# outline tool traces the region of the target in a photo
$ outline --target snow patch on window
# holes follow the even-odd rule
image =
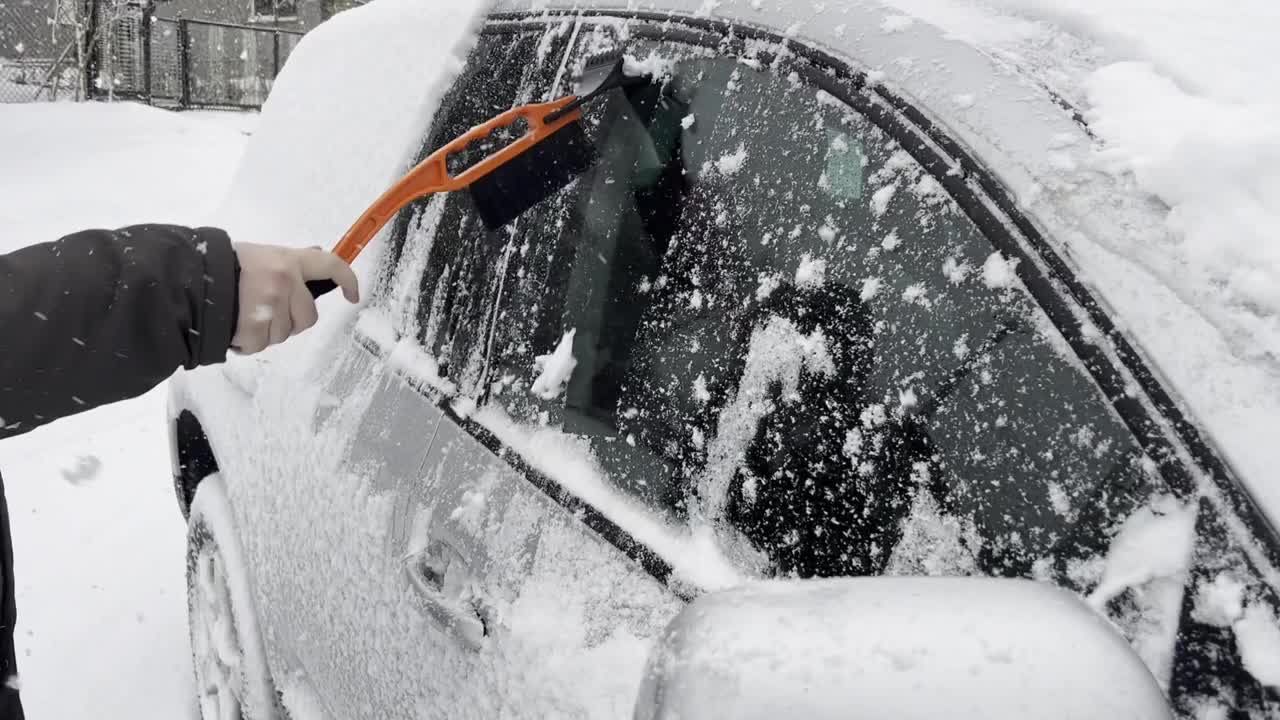
[[[456,386],[450,381],[440,375],[438,362],[434,356],[427,352],[415,341],[409,338],[404,338],[396,343],[387,360],[387,365],[399,371],[407,379],[421,387],[430,388],[451,396],[456,390]]]
[[[967,262],[958,261],[953,257],[949,256],[944,260],[943,267],[943,274],[951,284],[958,285],[964,281],[972,271],[972,269]]]
[[[1195,537],[1195,507],[1181,506],[1172,496],[1162,496],[1133,513],[1123,524],[1114,538],[1108,551],[1102,580],[1088,597],[1088,602],[1096,609],[1101,610],[1112,599],[1127,589],[1140,586],[1159,578],[1181,577],[1187,570]]]
[[[1006,260],[999,251],[995,251],[987,258],[983,266],[983,279],[986,286],[993,289],[1007,288],[1012,286],[1016,278],[1015,269],[1019,261],[1015,259]]]
[[[981,541],[976,528],[972,521],[943,513],[930,492],[922,491],[917,493],[910,512],[902,528],[902,536],[891,552],[885,571],[889,575],[919,575],[942,576],[973,575],[979,573],[976,557]]]
[[[534,428],[518,425],[496,406],[485,406],[475,412],[474,419],[538,470],[608,518],[670,564],[677,579],[708,591],[740,584],[743,578],[730,561],[721,554],[708,528],[681,528],[670,525],[660,517],[614,487],[592,453],[589,442],[550,428]]]
[[[740,144],[735,152],[722,155],[715,163],[717,169],[722,175],[731,176],[739,172],[744,166],[748,156],[747,152],[744,145]]]
[[[806,252],[802,257],[795,275],[795,283],[799,288],[810,289],[817,288],[823,285],[826,276],[827,264],[825,260],[813,258]]]
[[[1196,593],[1192,616],[1196,621],[1218,627],[1228,627],[1240,619],[1244,610],[1245,586],[1227,573],[1218,573],[1211,582],[1201,584]]]
[[[860,299],[865,302],[875,297],[879,291],[883,281],[878,277],[870,277],[864,279],[860,293]]]
[[[758,302],[768,297],[781,285],[782,279],[781,275],[776,273],[761,273],[758,278],[759,284],[755,292],[755,298]]]
[[[890,203],[897,189],[896,184],[888,184],[876,191],[872,196],[872,210],[876,217],[883,216],[887,210]]]
[[[1244,666],[1259,682],[1273,688],[1280,688],[1280,622],[1268,606],[1260,603],[1251,603],[1245,610],[1242,617],[1232,626]]]
[[[788,319],[772,315],[764,326],[753,332],[747,349],[745,365],[736,395],[719,413],[717,434],[709,444],[706,469],[699,481],[703,515],[713,522],[721,519],[727,505],[729,487],[737,469],[742,466],[747,449],[755,436],[760,422],[774,410],[774,404],[768,393],[775,383],[781,383],[783,397],[797,395],[802,371],[830,376],[836,370],[821,328],[806,336]]]
[[[384,352],[390,353],[397,343],[398,336],[394,325],[385,312],[375,308],[365,308],[357,317],[354,330],[356,334],[372,341]]]
[[[549,354],[538,356],[535,360],[535,369],[539,374],[532,384],[530,392],[543,400],[551,400],[563,393],[576,366],[577,362],[573,355],[573,344],[576,328],[566,332],[553,352]]]
[[[655,80],[664,82],[670,79],[673,75],[676,62],[673,58],[664,56],[651,51],[646,57],[641,58],[628,54],[624,56],[624,74],[631,77],[650,77]]]

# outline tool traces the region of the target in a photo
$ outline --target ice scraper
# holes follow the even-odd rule
[[[498,229],[562,188],[589,167],[597,159],[594,147],[587,139],[582,126],[582,106],[614,89],[649,82],[649,77],[626,75],[622,53],[611,53],[588,60],[577,84],[577,94],[546,102],[517,106],[475,127],[430,154],[377,199],[349,229],[332,251],[349,264],[400,209],[417,199],[435,193],[469,189],[477,212],[487,228]],[[453,176],[448,170],[448,158],[522,120],[529,126],[521,136]],[[336,287],[331,280],[319,280],[306,283],[316,298]]]

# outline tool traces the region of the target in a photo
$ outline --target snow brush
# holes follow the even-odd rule
[[[582,129],[582,106],[612,90],[651,81],[647,76],[627,76],[621,51],[589,58],[578,81],[578,93],[548,102],[522,105],[501,113],[434,151],[379,197],[348,230],[332,251],[349,265],[392,217],[412,201],[437,193],[469,189],[482,223],[491,230],[499,229],[570,183],[594,163],[598,155]],[[511,127],[523,120],[528,126],[524,134],[453,176],[448,170],[448,159],[499,130]],[[336,285],[331,279],[306,282],[314,298],[335,289]]]

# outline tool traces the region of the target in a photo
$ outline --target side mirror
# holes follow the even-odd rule
[[[670,720],[696,718],[768,719],[887,718],[902,719],[1091,718],[1170,719],[1167,699],[1145,665],[1110,624],[1068,591],[1032,581],[981,578],[876,577],[820,580],[764,582],[700,597],[673,619],[652,651],[634,714],[635,720]]]

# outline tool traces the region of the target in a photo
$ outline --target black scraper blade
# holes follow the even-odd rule
[[[543,200],[555,194],[592,166],[597,158],[596,150],[583,130],[582,121],[578,120],[564,127],[471,185],[471,192],[482,221],[491,231],[503,227]],[[546,121],[551,122],[615,89],[648,84],[652,80],[647,76],[630,76],[625,73],[624,54],[618,51],[595,56],[587,61],[575,84],[577,99],[558,112],[546,117]]]
[[[591,167],[597,157],[596,150],[586,136],[580,119],[565,126],[472,184],[470,190],[477,211],[486,227],[493,231],[503,227],[543,200],[553,195]]]

